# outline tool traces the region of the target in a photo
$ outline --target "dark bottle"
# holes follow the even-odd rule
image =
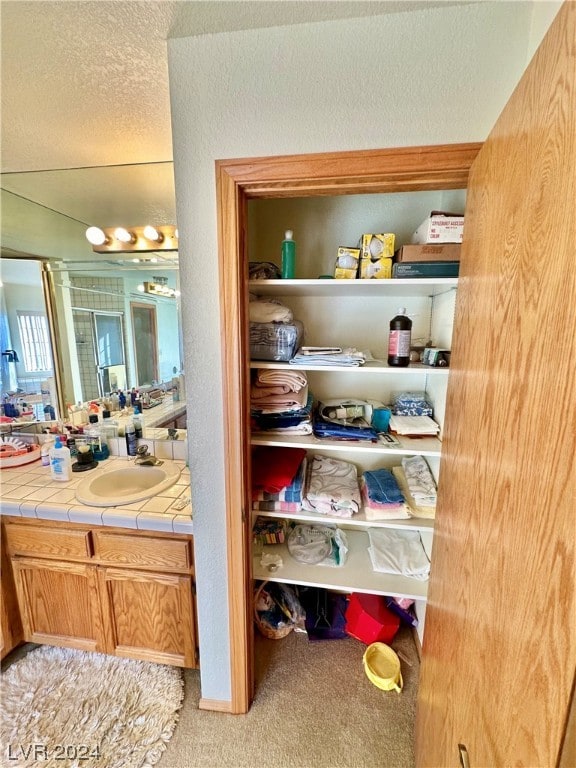
[[[412,321],[405,315],[406,309],[400,308],[397,315],[390,322],[390,327],[388,351],[388,365],[396,367],[405,367],[409,365],[410,361],[410,349]]]

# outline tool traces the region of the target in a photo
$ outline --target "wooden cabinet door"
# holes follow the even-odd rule
[[[79,563],[70,563],[30,558],[13,558],[12,563],[25,640],[30,642],[76,648],[89,651],[104,651],[101,615],[95,566]]]
[[[196,667],[195,615],[193,600],[193,584],[191,576],[163,574],[102,567],[99,571],[100,594],[102,602],[107,652],[119,656],[134,658],[185,667]]]
[[[461,765],[458,743],[466,747],[470,768],[506,766],[549,768],[557,765],[563,746],[576,667],[575,540],[575,397],[576,279],[576,3],[566,1],[474,163],[470,175],[450,377],[417,715],[417,765],[446,768]]]
[[[1,631],[0,642],[0,658],[4,658],[7,654],[23,641],[23,631],[18,607],[12,570],[10,561],[6,553],[4,536],[2,536],[1,547],[1,579],[0,602]]]

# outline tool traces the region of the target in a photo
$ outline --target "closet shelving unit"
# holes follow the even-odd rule
[[[317,324],[304,317],[311,309],[329,312],[327,302],[359,302],[358,318],[372,305],[375,318],[372,328],[380,328],[380,350],[372,349],[374,357],[382,356],[387,345],[388,322],[401,305],[413,312],[412,302],[419,301],[421,306],[454,304],[456,282],[443,280],[348,281],[318,280],[319,275],[332,273],[337,246],[353,244],[361,233],[375,231],[364,214],[371,204],[368,198],[406,193],[435,194],[435,202],[423,208],[397,238],[397,246],[404,242],[432,209],[454,210],[452,192],[465,192],[470,168],[482,145],[470,143],[220,160],[216,162],[222,336],[224,441],[230,642],[232,665],[231,712],[246,713],[254,694],[254,631],[253,608],[254,580],[263,576],[251,550],[253,515],[251,509],[251,447],[264,438],[250,432],[249,392],[252,369],[248,346],[248,293],[282,297],[308,329],[306,344],[329,343],[341,316],[316,317]],[[434,396],[436,412],[444,413],[448,374],[430,370],[425,373],[412,366],[406,371],[376,365],[354,370],[309,370],[310,388],[317,399],[330,396],[362,396],[382,400],[394,381],[403,389],[424,389]],[[265,285],[247,280],[249,260],[274,260],[284,228],[293,228],[297,245],[297,281],[283,281],[281,293],[272,280]],[[358,444],[350,460],[365,468],[399,463],[401,454],[366,450]],[[426,448],[422,441],[419,449],[435,472],[439,472],[441,447],[437,442]],[[357,555],[350,555],[350,578],[343,590],[362,589],[360,578],[368,577],[362,560],[357,577],[351,573]],[[317,567],[309,583],[334,583],[336,569]],[[412,595],[415,585],[377,589],[365,581],[366,591]],[[326,198],[337,209],[328,222],[318,222],[318,206]],[[346,458],[351,452],[325,441],[321,451]],[[356,326],[351,346],[366,349],[363,330]],[[298,222],[292,215],[295,199],[309,204]],[[367,537],[360,517],[345,526],[350,531]],[[306,583],[310,573],[300,567],[293,576],[297,583]],[[390,232],[408,208],[401,206],[390,220]],[[272,206],[260,218],[250,206]],[[286,557],[284,569],[273,577],[290,579]],[[432,524],[425,520],[423,533],[431,540]],[[303,244],[301,232],[313,233],[313,242]],[[269,437],[267,445],[282,445],[288,442]],[[439,346],[449,347],[449,339],[434,339]],[[356,197],[356,207],[351,211],[346,201]],[[313,262],[323,249],[323,264]],[[413,328],[413,338],[426,334]],[[345,218],[355,227],[344,230]],[[305,448],[320,452],[315,443]],[[416,604],[425,608],[424,595]],[[447,317],[445,309],[439,313],[432,314]],[[259,362],[253,367],[273,365]],[[451,327],[451,321],[439,324]]]
[[[442,337],[442,346],[449,346],[457,278],[417,279],[363,280],[295,279],[291,280],[253,280],[248,283],[249,293],[261,297],[274,297],[291,307],[295,305],[294,318],[303,319],[308,344],[336,344],[337,338],[327,338],[328,328],[316,329],[315,322],[326,310],[327,302],[336,302],[342,317],[358,316],[362,326],[369,329],[365,339],[358,338],[357,349],[377,345],[380,359],[358,367],[302,365],[294,366],[287,363],[250,360],[250,369],[282,369],[306,371],[310,389],[318,401],[317,390],[325,397],[351,396],[372,398],[388,402],[391,391],[424,390],[435,406],[435,417],[441,425],[449,369],[412,363],[406,368],[390,367],[386,363],[388,322],[400,304],[410,305],[420,319],[420,331],[432,330],[432,338]],[[307,512],[288,513],[253,510],[252,520],[259,516],[293,521],[335,525],[345,530],[349,549],[346,562],[342,567],[307,566],[292,560],[286,545],[266,545],[264,551],[282,556],[283,566],[271,575],[260,563],[260,552],[252,557],[253,578],[352,592],[361,592],[415,599],[419,616],[423,619],[428,582],[400,576],[373,572],[368,549],[369,544],[368,529],[382,527],[419,531],[426,551],[430,557],[434,522],[427,518],[412,518],[408,520],[368,520],[363,512],[347,519]],[[358,469],[359,477],[363,470],[400,464],[402,456],[424,456],[437,477],[442,444],[439,438],[410,438],[400,436],[398,445],[363,442],[353,443],[310,436],[285,436],[254,432],[250,438],[251,445],[304,448],[309,456],[319,453],[352,462]],[[373,317],[377,310],[378,318],[373,331],[368,319]]]

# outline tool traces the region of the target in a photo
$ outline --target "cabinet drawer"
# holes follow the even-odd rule
[[[95,551],[95,557],[100,564],[126,565],[146,567],[160,567],[174,570],[190,572],[193,565],[192,544],[191,539],[161,538],[156,535],[150,536],[140,535],[120,534],[104,531],[93,531]]]
[[[70,529],[60,530],[51,527],[22,525],[9,523],[5,527],[8,551],[12,555],[39,555],[45,557],[59,557],[86,560],[91,559],[93,551],[91,532],[87,530],[74,530]]]

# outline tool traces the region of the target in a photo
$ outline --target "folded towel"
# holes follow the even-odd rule
[[[373,521],[380,520],[391,520],[408,519],[412,517],[410,509],[406,503],[398,504],[376,504],[370,501],[367,491],[366,485],[362,477],[360,480],[360,488],[362,500],[364,505],[363,512],[367,520]]]
[[[384,469],[363,472],[363,477],[366,487],[368,497],[371,502],[384,505],[396,505],[403,504],[405,500],[403,495],[394,476],[390,470]]]
[[[405,474],[407,483],[411,494],[416,502],[420,506],[436,506],[437,493],[436,484],[429,467],[423,457],[417,456],[408,458],[403,458],[401,463]]]
[[[357,351],[355,348],[347,348],[338,353],[316,354],[304,353],[300,349],[289,361],[289,365],[324,366],[334,365],[350,367],[363,365],[367,359],[365,353]]]
[[[255,382],[251,389],[251,401],[253,402],[261,399],[265,399],[273,395],[284,394],[295,391],[286,385],[266,386]]]
[[[361,510],[361,500],[356,467],[351,463],[319,455],[315,455],[312,460],[308,462],[308,468],[302,504],[303,509],[333,516],[344,517],[350,517]]]
[[[279,413],[297,410],[305,407],[308,397],[308,388],[305,387],[298,392],[291,392],[287,393],[270,395],[265,398],[261,398],[251,402],[252,414],[256,416],[260,414]]]
[[[255,446],[252,453],[252,489],[267,491],[273,493],[280,491],[291,483],[296,475],[306,454],[305,449],[261,446]]]
[[[252,502],[288,502],[300,504],[302,498],[306,472],[307,460],[305,456],[296,474],[290,484],[276,492],[270,492],[257,488],[252,488]]]
[[[285,306],[280,302],[276,300],[258,300],[249,302],[249,318],[250,322],[262,323],[277,322],[288,323],[292,321],[293,317],[292,310]]]
[[[374,571],[379,572],[399,575],[423,581],[429,579],[430,563],[423,546],[419,531],[409,531],[384,528],[373,528],[368,530],[370,545],[368,549]]]
[[[307,377],[305,372],[286,370],[258,369],[257,372],[256,386],[284,385],[290,388],[288,391],[293,391],[297,392],[307,385]]]
[[[404,471],[402,467],[393,467],[392,471],[405,497],[407,503],[411,511],[413,516],[430,519],[434,519],[436,507],[435,506],[426,506],[418,504],[412,495],[409,488]]]

